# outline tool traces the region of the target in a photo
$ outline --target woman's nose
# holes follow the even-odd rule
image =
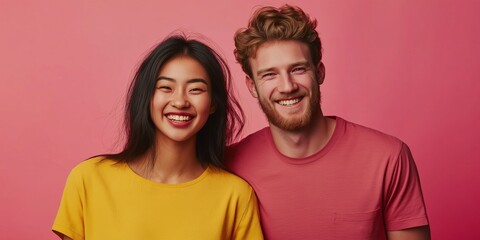
[[[172,95],[171,104],[173,106],[180,109],[182,108],[186,108],[190,107],[190,104],[185,94],[180,91],[178,92],[176,92]]]

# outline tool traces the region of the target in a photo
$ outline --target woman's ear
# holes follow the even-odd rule
[[[245,83],[248,89],[253,97],[258,98],[258,94],[256,90],[255,84],[253,79],[251,79],[247,74],[245,78]]]
[[[212,103],[210,109],[210,114],[213,114],[215,112],[216,108],[214,103]]]

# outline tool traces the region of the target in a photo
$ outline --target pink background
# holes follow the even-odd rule
[[[0,156],[0,239],[55,239],[50,230],[69,169],[91,155],[115,151],[122,141],[118,132],[122,111],[123,97],[136,65],[149,48],[175,29],[201,33],[211,39],[230,64],[240,99],[248,118],[245,135],[267,125],[262,114],[243,84],[244,75],[234,60],[232,36],[235,30],[245,25],[255,6],[268,4],[279,5],[284,1],[167,1],[139,1],[115,0],[81,1],[50,0],[36,1],[2,1],[0,5]],[[407,142],[413,151],[420,174],[434,239],[479,239],[480,165],[480,68],[479,64],[480,50],[480,1],[313,1],[294,1],[318,20],[318,29],[324,44],[324,59],[327,75],[322,89],[324,110],[327,115],[338,115],[349,120],[392,134]]]

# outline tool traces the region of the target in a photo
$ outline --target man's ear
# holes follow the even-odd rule
[[[320,86],[324,81],[325,77],[325,67],[323,63],[321,61],[318,65],[317,70],[317,81]]]
[[[245,81],[246,85],[248,89],[253,97],[258,98],[258,94],[256,90],[255,84],[253,79],[252,79],[247,75],[246,74]]]

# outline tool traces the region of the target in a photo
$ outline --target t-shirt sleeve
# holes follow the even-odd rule
[[[52,227],[53,232],[62,238],[64,235],[69,237],[75,240],[79,239],[83,240],[84,238],[83,232],[84,227],[83,214],[83,185],[83,181],[81,173],[78,168],[74,168],[68,176],[61,201],[57,214]]]
[[[397,158],[392,164],[387,171],[387,180],[385,192],[385,202],[384,217],[387,231],[399,230],[421,226],[428,225],[428,220],[418,174],[412,155],[408,147],[403,143]]]
[[[250,187],[250,192],[249,197],[247,202],[241,205],[244,205],[243,210],[240,211],[237,217],[238,218],[236,222],[238,223],[234,231],[233,238],[231,238],[235,240],[250,239],[255,240],[260,239],[264,239],[260,223],[258,206],[257,199],[253,190]]]

